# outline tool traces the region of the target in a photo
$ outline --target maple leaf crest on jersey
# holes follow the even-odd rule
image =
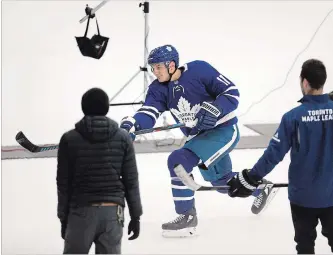
[[[194,124],[195,116],[200,109],[200,104],[195,104],[192,108],[191,105],[185,98],[181,97],[180,98],[177,105],[177,107],[178,109],[171,108],[170,110],[173,115],[179,120],[179,122],[183,123],[187,126],[194,126]]]

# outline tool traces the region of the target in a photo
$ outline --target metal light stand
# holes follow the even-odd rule
[[[147,61],[149,53],[148,50],[148,43],[149,25],[148,21],[149,15],[149,1],[143,1],[145,2],[139,4],[139,7],[143,7],[144,19],[145,19],[144,38],[144,66],[142,67],[140,66],[138,71],[130,78],[114,96],[110,99],[110,103],[136,78],[143,70],[144,73],[144,91],[143,93],[145,97],[145,95],[150,82],[149,81],[149,75],[147,67]],[[95,14],[94,13],[108,2],[111,0],[105,0],[101,2],[101,3],[91,10],[91,15]],[[110,104],[110,106],[132,105],[138,104],[142,104],[145,102],[141,101],[140,102],[126,103]],[[82,23],[89,18],[89,15],[84,16],[79,22]]]
[[[143,71],[144,73],[144,93],[143,93],[145,96],[149,83],[149,75],[147,67],[147,61],[149,53],[148,50],[148,43],[149,25],[148,21],[149,17],[149,1],[143,1],[145,2],[139,4],[139,7],[143,7],[144,18],[145,22],[144,35],[144,65],[142,68],[140,65],[139,69],[123,86],[110,100],[110,102],[114,100],[134,79]],[[133,104],[141,104],[144,102],[140,101],[142,102],[134,103],[130,103]]]
[[[88,19],[90,17],[88,16],[92,15],[103,6],[108,2],[111,0],[105,0],[103,1],[98,5],[94,8],[92,9],[90,15],[89,15],[90,14],[88,14],[82,18],[79,22],[82,23]]]
[[[142,67],[140,66],[138,71],[130,78],[114,96],[110,99],[110,103],[133,81],[143,70],[144,74],[144,92],[143,90],[144,97],[148,88],[150,82],[149,79],[149,75],[147,67],[148,57],[149,53],[148,48],[149,23],[149,1],[143,1],[145,2],[139,4],[139,7],[143,7],[144,19],[144,26],[145,24],[144,31],[144,66]],[[135,105],[142,104],[145,102],[141,101],[140,102],[118,103],[110,104],[110,106],[114,106]],[[101,2],[101,3],[91,10],[91,15],[92,15],[99,9],[108,2],[111,0],[105,0]],[[166,115],[163,115],[163,125],[169,125],[169,124],[166,118]],[[82,23],[89,18],[89,15],[87,15],[81,19],[79,23]]]

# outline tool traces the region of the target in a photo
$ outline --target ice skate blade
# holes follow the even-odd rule
[[[267,208],[270,203],[276,195],[279,190],[279,188],[273,188],[273,189],[268,197],[266,201],[266,203],[264,207],[261,211],[256,212],[252,211],[253,214],[258,215],[264,212]]]
[[[166,238],[180,238],[193,237],[197,236],[196,229],[196,227],[190,227],[192,228],[188,228],[177,230],[163,230],[162,232],[162,236]]]

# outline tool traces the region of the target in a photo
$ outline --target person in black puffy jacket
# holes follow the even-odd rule
[[[98,88],[92,88],[85,93],[82,98],[82,110],[85,116],[75,124],[75,128],[63,134],[60,140],[57,158],[57,185],[58,203],[57,214],[61,224],[61,236],[65,241],[63,254],[69,254],[79,253],[88,254],[92,244],[95,243],[96,253],[103,254],[120,254],[123,234],[125,199],[127,203],[131,219],[128,228],[128,234],[133,233],[129,240],[135,240],[140,234],[140,218],[142,210],[135,153],[132,140],[128,132],[118,127],[117,123],[106,116],[109,110],[109,99],[106,93]]]

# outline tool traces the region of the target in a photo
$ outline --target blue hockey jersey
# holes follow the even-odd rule
[[[136,121],[136,130],[150,128],[154,126],[159,116],[166,111],[170,111],[176,122],[177,123],[184,123],[187,127],[181,129],[185,136],[189,136],[191,129],[189,126],[193,126],[196,114],[200,109],[201,104],[205,101],[211,103],[219,109],[221,113],[215,126],[222,125],[231,125],[237,123],[237,118],[235,112],[238,106],[239,92],[234,83],[220,73],[208,63],[204,61],[197,60],[188,63],[181,67],[182,72],[181,77],[177,80],[171,81],[167,84],[163,83],[159,83],[157,79],[153,81],[148,90],[144,104],[133,117]]]
[[[302,104],[283,115],[282,120],[276,133],[271,140],[263,155],[250,171],[250,175],[254,177],[258,180],[268,174],[284,157],[287,152],[291,149],[290,155],[291,159],[289,170],[289,185],[288,189],[290,202],[300,206],[314,208],[323,208],[333,206],[333,101],[330,100],[328,94],[315,96],[306,95],[300,101]]]

